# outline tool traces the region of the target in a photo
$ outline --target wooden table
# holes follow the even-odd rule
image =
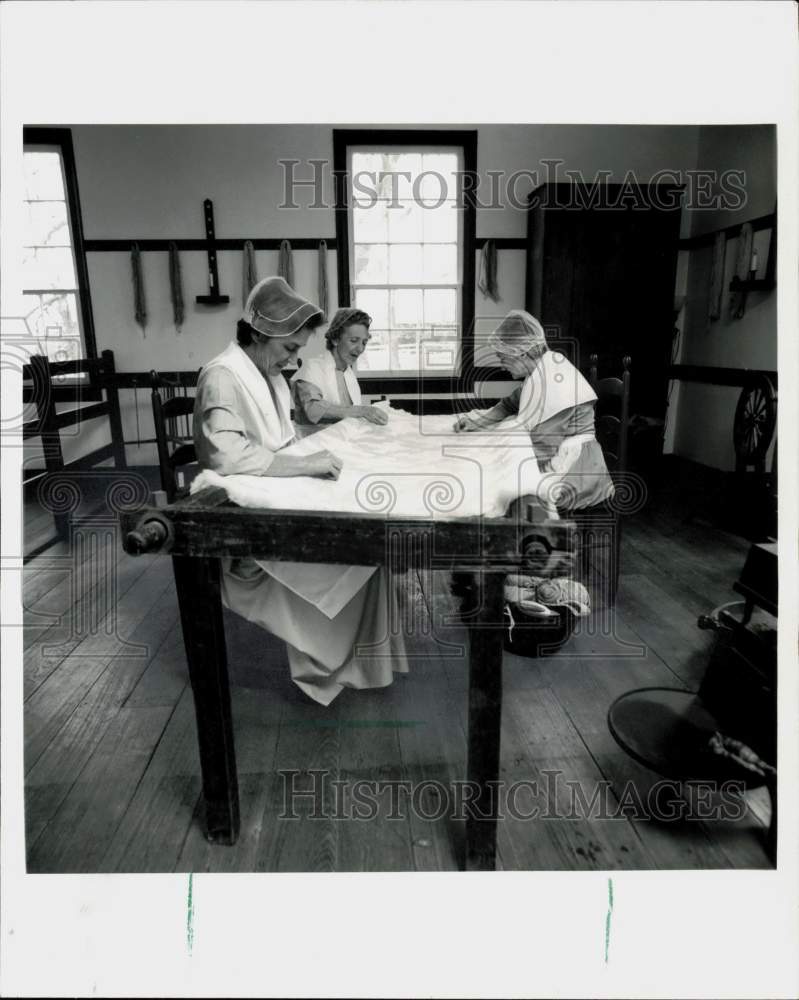
[[[490,784],[499,780],[503,634],[503,583],[505,574],[523,566],[539,575],[557,575],[571,557],[575,527],[569,522],[520,523],[512,519],[477,519],[390,518],[379,514],[340,514],[323,512],[241,508],[231,503],[224,491],[211,488],[164,508],[150,507],[122,515],[123,543],[129,553],[159,552],[172,555],[177,592],[197,720],[207,836],[213,842],[234,844],[239,833],[239,800],[220,585],[220,557],[227,556],[305,562],[385,566],[397,574],[413,568],[455,571],[472,583],[477,600],[463,615],[470,635],[467,780],[478,790],[466,822],[466,869],[483,870],[495,868],[497,800]]]

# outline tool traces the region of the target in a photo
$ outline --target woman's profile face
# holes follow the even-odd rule
[[[365,349],[370,337],[368,328],[362,324],[352,324],[343,330],[339,339],[335,344],[334,353],[339,361],[345,366],[354,366]]]
[[[251,357],[256,365],[262,373],[271,376],[279,374],[287,365],[295,361],[299,350],[306,345],[310,334],[309,330],[303,329],[288,337],[270,337],[259,334],[253,342]]]
[[[504,368],[514,379],[525,378],[529,373],[529,364],[525,356],[520,357],[499,353],[498,356],[500,367]]]

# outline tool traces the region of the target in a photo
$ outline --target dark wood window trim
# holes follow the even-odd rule
[[[338,301],[340,306],[350,306],[349,242],[347,152],[348,146],[417,146],[434,145],[463,147],[463,171],[477,175],[477,130],[333,129],[333,164],[338,282]],[[359,379],[366,392],[462,392],[474,382],[474,316],[476,225],[476,198],[474,190],[464,193],[461,325],[461,356],[459,373],[451,376],[370,376],[366,373],[359,373]]]
[[[88,272],[85,252],[81,211],[77,176],[71,130],[67,128],[24,126],[23,131],[23,144],[56,146],[60,148],[63,160],[67,199],[69,208],[70,222],[78,285],[78,295],[81,313],[81,324],[85,356],[90,359],[97,359],[97,351]]]

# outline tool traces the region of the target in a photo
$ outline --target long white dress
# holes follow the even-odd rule
[[[384,568],[259,560],[244,566],[228,558],[223,560],[222,597],[227,607],[286,641],[292,679],[310,698],[327,706],[344,687],[361,688],[382,687],[392,683],[394,672],[408,672],[393,581]],[[203,369],[198,384],[193,434],[200,464],[224,475],[265,473],[274,454],[293,440],[289,391],[282,374],[265,379],[244,351],[234,342]]]

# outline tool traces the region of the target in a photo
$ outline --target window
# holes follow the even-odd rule
[[[337,136],[337,162],[345,168],[346,200],[346,225],[338,227],[340,276],[339,301],[366,311],[372,318],[371,339],[359,362],[359,375],[374,379],[415,377],[450,379],[462,371],[466,352],[461,330],[471,331],[473,304],[463,290],[473,285],[474,251],[465,249],[474,240],[468,211],[459,199],[461,174],[472,166],[459,134],[398,132],[344,133],[349,140],[342,150],[341,132]]]
[[[23,290],[27,323],[39,346],[39,350],[53,361],[65,361],[95,355],[90,316],[87,323],[88,293],[84,264],[75,217],[77,190],[68,170],[73,168],[70,142],[66,150],[61,141],[29,143],[27,135],[38,130],[27,130],[23,154],[25,193],[23,268]]]

